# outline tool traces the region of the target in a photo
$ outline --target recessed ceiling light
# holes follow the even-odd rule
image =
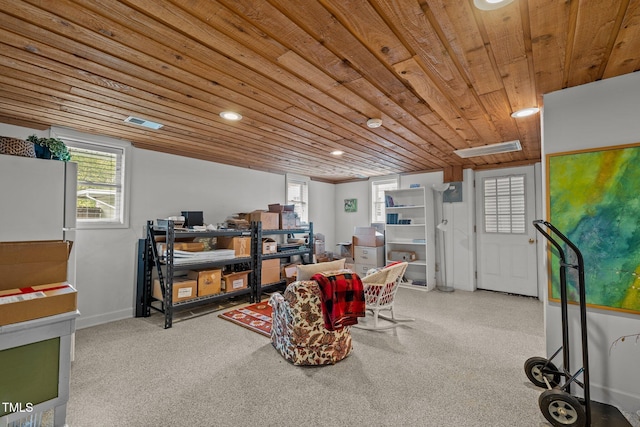
[[[474,0],[474,4],[478,9],[487,11],[494,10],[498,9],[507,5],[514,1],[512,0]]]
[[[219,114],[223,119],[234,121],[237,121],[242,119],[242,115],[238,113],[230,111],[224,111]]]
[[[343,154],[344,154],[344,152],[340,150],[335,150],[330,153],[335,156],[339,156]]]
[[[371,118],[366,121],[368,128],[376,128],[381,126],[382,124],[382,119],[378,118]]]
[[[537,107],[532,107],[530,108],[525,108],[514,112],[510,115],[514,118],[520,118],[530,116],[535,114],[539,112],[540,109]]]

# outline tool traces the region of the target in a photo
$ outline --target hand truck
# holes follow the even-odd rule
[[[560,287],[562,338],[562,346],[548,359],[541,357],[530,357],[524,364],[525,372],[529,380],[538,387],[547,388],[539,397],[539,407],[545,418],[555,427],[631,427],[631,425],[616,407],[591,400],[590,395],[588,349],[586,299],[583,256],[575,244],[550,223],[543,220],[534,220],[533,225],[556,249],[560,258],[560,267],[559,271]],[[582,360],[583,366],[573,374],[570,369],[570,355],[568,321],[567,269],[577,270],[580,313]],[[553,238],[552,234],[561,240],[575,255],[576,264],[568,263],[563,246]],[[583,389],[583,397],[577,397],[571,394],[571,386],[574,382]],[[563,369],[558,369],[551,361],[562,352],[563,354]],[[582,374],[582,382],[577,378]]]

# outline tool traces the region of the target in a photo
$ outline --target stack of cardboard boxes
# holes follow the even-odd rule
[[[247,288],[249,271],[245,271],[223,274],[222,269],[209,269],[205,270],[189,270],[186,276],[177,276],[173,278],[173,288],[172,299],[173,303],[189,300],[198,297],[213,295],[223,292],[229,292]],[[163,298],[159,280],[154,278],[153,297],[162,301]]]
[[[67,281],[67,261],[71,250],[72,242],[62,241],[32,241],[30,242],[8,242],[0,243],[0,326],[10,324],[17,323],[68,312],[75,312],[77,308],[77,292]]]
[[[292,205],[268,204],[269,212],[278,214],[279,220],[279,229],[295,229],[300,227],[299,219],[294,211],[294,206]]]
[[[72,245],[70,241],[50,241],[8,242],[0,243],[0,366],[2,370],[0,377],[0,401],[5,402],[0,408],[0,425],[26,425],[19,422],[36,422],[44,411],[55,408],[55,420],[63,425],[66,417],[64,408],[68,400],[69,388],[70,364],[73,356],[72,335],[75,331],[75,319],[79,314],[77,310],[77,292],[67,281],[67,264]]]
[[[225,274],[219,269],[189,271],[186,277],[174,277],[173,286],[173,302],[179,302],[201,296],[211,295],[223,292],[230,292],[248,287],[248,271]],[[299,220],[293,209],[293,205],[269,204],[269,210],[257,210],[236,215],[248,225],[258,221],[262,223],[262,230],[296,229],[300,227]],[[234,249],[236,258],[251,257],[251,237],[243,236],[234,236],[232,237],[217,237],[215,243],[215,249]],[[276,283],[288,274],[285,269],[281,267],[280,259],[262,260],[260,284]],[[175,249],[190,251],[199,251],[206,250],[209,246],[199,242],[176,241]],[[278,253],[278,245],[276,241],[266,237],[262,243],[262,254]],[[162,299],[162,295],[159,280],[154,279],[153,298]]]

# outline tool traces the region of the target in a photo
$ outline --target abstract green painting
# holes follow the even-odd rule
[[[549,193],[549,221],[577,246],[584,258],[586,301],[591,306],[640,314],[640,146],[627,146],[595,151],[587,151],[549,155],[547,164]],[[551,262],[550,299],[560,299],[559,284],[559,258],[554,254]],[[570,301],[578,301],[578,278],[576,269],[567,269],[567,286]],[[566,248],[565,254],[571,264],[572,250]]]

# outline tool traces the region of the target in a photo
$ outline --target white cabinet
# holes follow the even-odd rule
[[[433,232],[433,213],[432,192],[427,190],[423,187],[385,191],[385,202],[386,223],[385,227],[386,263],[405,260],[409,262],[405,275],[406,282],[402,286],[425,290],[435,289],[435,247],[432,240]]]
[[[364,277],[369,269],[384,266],[385,256],[384,246],[371,247],[367,246],[355,246],[353,251],[354,263],[354,267],[355,271],[359,276]]]

